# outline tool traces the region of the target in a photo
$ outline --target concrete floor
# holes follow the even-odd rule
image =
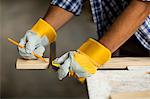
[[[40,98],[46,99],[44,98],[53,99],[87,99],[88,97],[86,86],[87,85],[82,85],[78,83],[75,79],[71,78],[68,78],[62,81],[58,81],[57,76],[55,72],[50,72],[47,70],[16,70],[15,67],[16,60],[19,56],[16,46],[13,45],[8,42],[7,39],[9,37],[19,41],[20,38],[22,37],[26,30],[30,29],[33,24],[38,20],[38,18],[43,16],[46,11],[48,7],[49,0],[3,0],[0,4],[0,8],[2,8],[2,14],[0,14],[0,33],[0,48],[1,51],[0,56],[0,63],[1,61],[0,67],[1,73],[0,71],[1,87],[1,94],[0,96],[3,98],[10,98],[19,99],[23,98],[27,99],[34,98]],[[58,37],[56,42],[57,50],[56,48],[57,54],[58,57],[67,51],[77,49],[86,39],[90,37],[97,38],[95,26],[92,20],[89,10],[89,6],[87,3],[82,13],[81,16],[75,17],[67,24],[62,28],[58,31]],[[45,54],[45,56],[49,57],[49,48],[47,48],[47,50]]]

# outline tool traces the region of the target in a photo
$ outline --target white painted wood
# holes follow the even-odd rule
[[[129,92],[142,91],[150,91],[150,74],[147,73],[147,69],[146,71],[142,70],[143,71],[131,70],[132,71],[128,70],[98,70],[97,73],[92,76],[87,78],[87,83],[89,98],[92,99],[108,99],[111,93]],[[149,66],[149,70],[150,72],[150,68]]]

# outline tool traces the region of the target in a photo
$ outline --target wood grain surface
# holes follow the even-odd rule
[[[113,58],[106,63],[102,66],[99,68],[103,69],[107,69],[105,68],[110,69],[114,69],[119,68],[123,69],[128,67],[129,66],[150,66],[150,57],[120,57],[116,58]],[[18,58],[16,64],[16,69],[46,69],[48,68],[48,64],[50,63],[46,63],[40,60],[26,60]],[[50,59],[46,58],[44,59],[48,60]]]
[[[111,94],[111,98],[109,99],[150,99],[150,91],[142,91],[140,92],[131,92],[117,93],[113,93]]]
[[[16,69],[47,69],[49,65],[49,63],[47,63],[41,60],[28,60],[20,59],[21,58],[17,59],[16,65]],[[44,58],[48,61],[50,60],[48,58]]]

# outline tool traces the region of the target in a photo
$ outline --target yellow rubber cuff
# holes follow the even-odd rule
[[[98,42],[93,39],[89,38],[78,50],[78,51],[82,52],[87,55],[99,65],[99,66],[103,64],[108,61],[111,57],[111,53],[110,50]]]
[[[36,33],[40,36],[41,36],[41,37],[46,35],[49,40],[50,43],[56,40],[56,36],[57,36],[56,32],[52,26],[42,19],[40,18],[37,23],[33,26],[31,30]]]

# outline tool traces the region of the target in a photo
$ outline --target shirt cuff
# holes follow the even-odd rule
[[[83,1],[84,0],[52,0],[51,3],[51,5],[57,6],[66,10],[67,11],[68,11],[74,14],[75,15],[80,15],[82,9]]]

